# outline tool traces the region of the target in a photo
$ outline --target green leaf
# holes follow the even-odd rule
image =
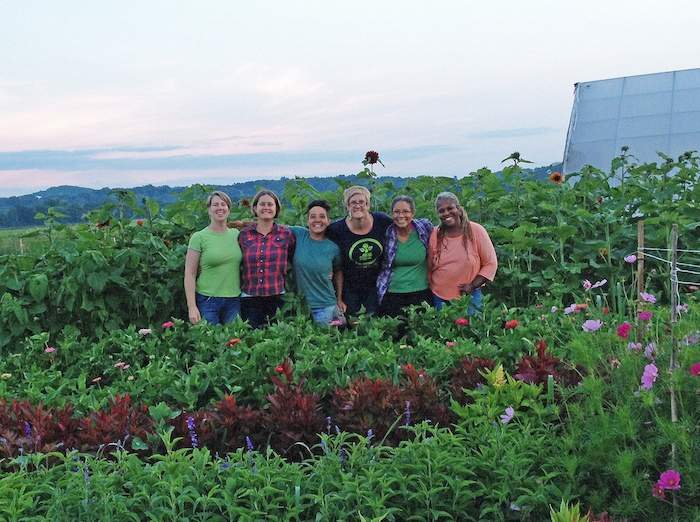
[[[35,274],[30,277],[28,284],[28,289],[30,294],[35,301],[42,301],[46,297],[48,289],[48,277],[44,274]]]

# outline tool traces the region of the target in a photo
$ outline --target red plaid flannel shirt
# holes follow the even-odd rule
[[[244,293],[253,296],[267,296],[278,295],[284,292],[285,284],[285,276],[293,255],[295,244],[295,238],[290,228],[274,224],[271,232],[266,235],[260,234],[254,226],[247,227],[240,232],[239,243],[242,251],[241,276],[241,288]]]

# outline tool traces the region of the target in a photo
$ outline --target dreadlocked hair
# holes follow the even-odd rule
[[[461,230],[462,243],[466,253],[468,251],[468,242],[473,240],[473,236],[469,219],[467,213],[461,205],[456,195],[451,192],[442,192],[437,195],[435,202],[436,210],[440,202],[445,201],[451,201],[458,208]],[[442,222],[437,229],[437,248],[435,260],[436,265],[439,261],[442,251],[447,248],[447,239],[446,230]]]

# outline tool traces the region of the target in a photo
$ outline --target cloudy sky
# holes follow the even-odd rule
[[[700,5],[697,0],[564,2],[549,0],[473,2],[465,0],[423,1],[258,1],[63,1],[0,0],[0,196],[28,193],[61,184],[95,187],[153,184],[228,183],[250,179],[354,173],[367,150],[378,150],[387,167],[380,173],[399,176],[420,174],[461,176],[482,166],[498,168],[502,159],[516,150],[539,166],[561,161],[575,82],[700,67]]]

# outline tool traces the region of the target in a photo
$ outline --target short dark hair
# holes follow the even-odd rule
[[[331,208],[330,204],[325,200],[312,200],[307,206],[306,212],[308,216],[308,214],[313,207],[320,207],[326,210],[327,214],[330,214]]]

